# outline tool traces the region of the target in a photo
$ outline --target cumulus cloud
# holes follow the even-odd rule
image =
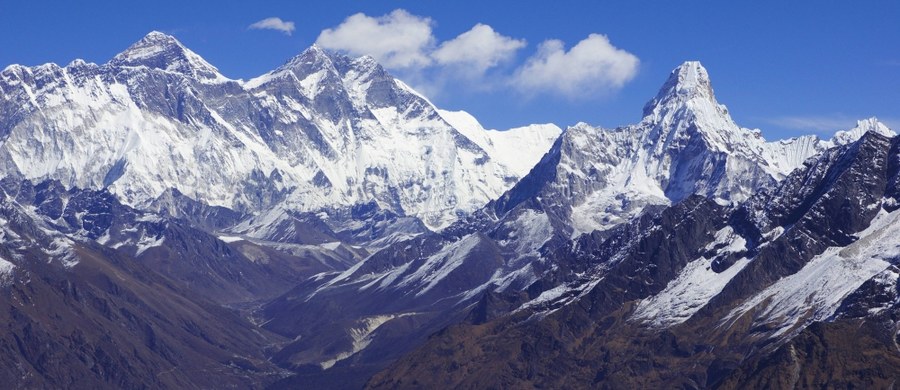
[[[459,67],[470,74],[477,75],[485,73],[488,69],[511,59],[519,49],[525,47],[527,41],[504,36],[498,33],[490,26],[479,23],[472,28],[453,39],[442,43],[439,48],[432,53],[432,57],[439,64]]]
[[[429,53],[434,48],[435,40],[432,34],[432,22],[430,18],[413,15],[402,9],[398,9],[385,16],[371,17],[359,12],[349,17],[336,27],[322,31],[315,42],[325,48],[342,51],[358,56],[363,55],[370,55],[388,68],[405,68],[424,67],[433,63]]]
[[[322,31],[317,39],[316,43],[325,48],[341,51],[355,56],[370,55],[388,68],[409,72],[428,69],[433,70],[446,68],[460,71],[470,78],[482,75],[489,69],[511,59],[517,51],[526,45],[526,41],[502,35],[489,26],[480,23],[455,38],[439,44],[433,33],[433,22],[430,18],[418,16],[398,8],[385,16],[375,17],[358,13],[347,18],[338,26]]]
[[[515,88],[527,93],[549,92],[571,98],[575,98],[598,92],[611,92],[617,90],[634,77],[638,70],[639,60],[635,55],[613,46],[605,35],[591,34],[566,52],[563,42],[556,40],[547,40],[540,45],[538,52],[516,71],[512,81]]]
[[[349,16],[337,26],[323,30],[315,41],[319,46],[354,56],[369,55],[416,87],[439,92],[444,86],[461,81],[468,87],[487,90],[502,86],[514,88],[529,94],[548,93],[574,98],[615,91],[635,76],[639,63],[638,58],[624,49],[615,48],[605,35],[592,34],[567,51],[560,40],[548,40],[541,44],[536,54],[512,71],[489,72],[493,69],[508,69],[500,65],[513,63],[517,53],[527,45],[525,40],[503,35],[488,25],[480,23],[452,39],[441,42],[433,35],[434,21],[430,18],[411,14],[403,9],[398,9],[382,16],[371,16],[361,13]]]
[[[287,35],[291,35],[295,28],[295,23],[291,21],[285,21],[278,17],[271,17],[258,21],[252,24],[247,28],[252,29],[266,29],[279,31]]]

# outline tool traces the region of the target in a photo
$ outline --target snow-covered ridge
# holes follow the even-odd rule
[[[266,212],[280,202],[290,209],[314,212],[374,202],[381,208],[400,214],[418,217],[435,230],[480,207],[510,187],[527,169],[519,159],[504,159],[501,151],[517,147],[535,154],[533,162],[549,148],[547,133],[531,137],[525,130],[514,132],[517,136],[497,137],[490,153],[449,124],[429,101],[390,75],[370,57],[348,58],[313,46],[274,71],[247,82],[228,80],[213,66],[170,36],[154,31],[102,66],[76,61],[64,68],[51,64],[34,67],[9,66],[0,75],[0,112],[9,114],[0,118],[0,172],[37,180],[56,179],[68,186],[109,189],[128,204],[146,206],[170,188],[200,202],[250,213]],[[532,145],[505,146],[514,142],[536,142]]]
[[[755,324],[770,326],[775,336],[787,335],[813,322],[825,320],[834,314],[844,299],[866,281],[886,270],[900,253],[900,244],[887,237],[896,237],[900,230],[900,211],[889,212],[881,210],[869,227],[856,234],[860,239],[845,247],[833,247],[809,261],[801,270],[780,280],[754,296],[735,309],[726,318],[724,322],[728,323],[748,312],[752,312]]]
[[[705,305],[716,295],[720,293],[727,283],[749,263],[750,259],[742,258],[726,270],[720,273],[715,272],[711,268],[714,258],[707,258],[703,256],[687,264],[677,277],[669,283],[665,289],[656,295],[640,301],[635,310],[632,318],[649,323],[657,327],[666,327],[681,323],[687,320]],[[723,256],[733,253],[738,253],[746,250],[746,241],[729,226],[717,232],[715,240],[707,246],[707,250],[719,247],[717,254]]]
[[[387,72],[370,57],[348,58],[313,46],[275,70],[247,82],[231,81],[171,36],[154,31],[102,66],[75,60],[66,67],[50,64],[34,67],[10,66],[0,73],[0,112],[9,113],[0,119],[0,172],[37,180],[56,179],[71,187],[108,188],[129,205],[148,206],[170,188],[204,203],[256,214],[267,212],[277,203],[298,211],[318,212],[371,203],[400,215],[415,216],[436,230],[498,197],[529,172],[562,132],[555,125],[534,125],[506,131],[486,130],[468,113],[443,111]],[[888,131],[875,121],[860,123],[860,130],[842,133],[831,143],[808,137],[768,143],[755,131],[738,127],[715,99],[707,72],[698,62],[688,62],[676,69],[645,110],[646,116],[639,124],[617,129],[601,129],[579,124],[562,135],[555,197],[574,226],[574,233],[607,228],[637,215],[646,205],[664,205],[695,193],[724,202],[740,201],[757,188],[779,179],[826,146],[853,139],[868,130]]]
[[[857,121],[857,125],[853,129],[840,131],[837,132],[830,141],[831,144],[836,145],[844,145],[854,142],[862,137],[866,132],[872,132],[889,137],[893,137],[897,135],[894,131],[881,122],[875,117],[869,118]]]
[[[190,50],[173,37],[157,31],[153,31],[121,53],[115,56],[109,63],[114,66],[142,66],[180,73],[198,80],[205,81],[225,82],[230,80],[219,73],[218,69]]]
[[[582,123],[571,127],[563,133],[557,158],[548,160],[557,178],[544,189],[539,198],[553,213],[563,216],[572,228],[572,236],[595,230],[605,230],[632,219],[648,206],[666,206],[692,195],[705,196],[721,204],[732,204],[743,201],[761,188],[769,186],[781,180],[811,157],[833,146],[854,141],[867,131],[877,131],[883,134],[894,134],[874,119],[861,122],[856,129],[839,133],[830,141],[808,136],[770,142],[763,138],[760,131],[740,127],[732,119],[727,108],[716,100],[708,72],[699,62],[689,61],[674,69],[656,96],[645,105],[643,119],[637,124],[611,129],[595,127]]]
[[[453,111],[439,110],[440,115],[450,124],[473,142],[486,151],[490,156],[511,169],[512,173],[520,177],[525,175],[540,159],[562,132],[560,128],[552,123],[544,124],[536,124],[504,130],[487,130],[470,114],[464,111]]]

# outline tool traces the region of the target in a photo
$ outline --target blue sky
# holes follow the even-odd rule
[[[686,60],[700,60],[709,70],[719,101],[727,105],[733,117],[742,126],[761,129],[769,140],[809,133],[826,134],[855,125],[855,119],[877,116],[900,131],[900,1],[821,2],[805,1],[567,1],[563,2],[413,1],[296,1],[246,2],[158,0],[144,3],[116,1],[0,1],[0,68],[13,63],[33,65],[49,62],[65,64],[77,57],[102,64],[153,29],[170,33],[232,78],[251,78],[273,69],[315,42],[354,53],[371,47],[393,72],[425,92],[440,108],[468,110],[488,128],[507,128],[531,123],[550,122],[565,126],[581,121],[610,127],[639,121],[642,106],[654,95],[672,68]],[[294,24],[292,29],[250,29],[252,24],[273,16]],[[407,46],[397,50],[380,45],[387,41]],[[479,48],[496,57],[478,56]]]

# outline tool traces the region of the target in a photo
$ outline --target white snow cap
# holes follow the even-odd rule
[[[685,115],[696,117],[696,122],[707,122],[708,128],[718,130],[728,128],[738,128],[731,119],[726,107],[720,104],[716,100],[707,70],[697,61],[687,61],[674,69],[655,97],[644,106],[643,112],[644,118],[642,122],[649,124],[663,125],[686,119]]]
[[[872,132],[889,137],[893,137],[897,134],[881,122],[875,117],[870,118],[857,121],[857,126],[849,130],[837,131],[831,141],[836,145],[844,145],[854,142],[862,137],[866,132]]]
[[[203,79],[224,79],[217,69],[194,52],[188,49],[174,37],[157,31],[152,31],[122,52],[118,54],[110,61],[110,65],[117,66],[129,66],[133,67],[142,66],[174,72]]]
[[[644,116],[651,115],[656,107],[671,105],[677,101],[686,101],[697,97],[704,98],[711,102],[716,103],[710,79],[707,71],[699,61],[686,61],[672,71],[668,79],[663,85],[655,98],[648,102],[644,109]]]
[[[714,99],[714,96],[709,76],[707,71],[699,61],[686,61],[672,71],[668,79],[661,89],[659,97],[667,97],[684,96],[688,97],[701,96]]]

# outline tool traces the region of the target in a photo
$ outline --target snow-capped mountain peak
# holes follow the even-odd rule
[[[314,44],[274,70],[250,80],[244,84],[246,89],[255,89],[274,80],[295,79],[306,89],[316,86],[326,79],[332,79],[331,83],[339,83],[340,75],[337,70],[333,56],[318,45]],[[315,98],[314,94],[309,98]]]
[[[741,128],[734,123],[726,107],[717,102],[707,70],[698,61],[687,61],[673,70],[655,97],[644,106],[644,117],[641,123],[644,127],[651,130],[648,134],[660,146],[665,146],[674,141],[689,138],[697,131],[703,137],[712,149],[720,152],[731,153],[734,149],[746,150],[745,144],[761,137],[758,132]]]
[[[740,127],[732,119],[726,107],[716,101],[708,72],[699,62],[688,61],[675,68],[654,98],[645,107],[641,123],[614,129],[604,129],[581,124],[571,127],[563,134],[559,147],[551,150],[552,158],[546,158],[531,172],[544,177],[526,177],[522,183],[545,183],[537,196],[548,214],[561,216],[565,225],[573,227],[572,237],[595,230],[606,230],[638,216],[647,206],[663,206],[678,202],[692,195],[705,196],[721,204],[740,202],[754,192],[779,180],[822,147],[812,140],[802,139],[779,143],[765,142],[759,131]],[[526,199],[537,190],[532,186],[523,184],[512,190],[524,193],[509,193],[500,200],[501,210],[508,210],[512,200]]]
[[[683,101],[694,98],[703,98],[715,103],[714,94],[709,76],[707,71],[699,61],[686,61],[671,72],[668,79],[661,88],[657,96],[648,104],[648,108],[655,106],[664,106],[676,100]],[[650,114],[645,111],[645,115]]]
[[[315,65],[321,67],[326,66],[325,63],[329,64],[332,62],[331,58],[325,50],[316,44],[313,44],[302,52],[288,60],[286,64],[281,67],[281,69],[290,68],[297,68],[306,65],[306,66]]]
[[[152,31],[112,59],[109,64],[113,66],[136,67],[143,66],[153,69],[159,69],[177,73],[203,80],[227,80],[217,69],[195,53],[187,48],[174,37],[157,31]]]
[[[129,205],[153,206],[165,191],[176,190],[191,200],[248,213],[266,212],[276,203],[286,202],[299,211],[341,210],[357,205],[375,204],[399,215],[420,218],[433,228],[441,227],[480,207],[510,187],[520,175],[502,159],[492,156],[447,123],[428,100],[395,78],[370,57],[351,58],[313,46],[270,73],[244,83],[228,82],[214,67],[169,35],[154,31],[100,67],[77,60],[65,69],[53,63],[34,67],[8,66],[0,75],[0,112],[20,112],[0,122],[0,172],[37,180],[58,179],[66,186],[106,188]],[[544,153],[550,142],[528,138],[541,145],[532,149],[537,156]],[[518,140],[504,138],[498,148]]]
[[[875,117],[869,118],[857,121],[857,125],[853,129],[840,131],[835,134],[831,141],[835,145],[842,145],[854,142],[862,137],[866,132],[874,132],[888,137],[892,137],[896,135],[894,131],[881,122]]]

